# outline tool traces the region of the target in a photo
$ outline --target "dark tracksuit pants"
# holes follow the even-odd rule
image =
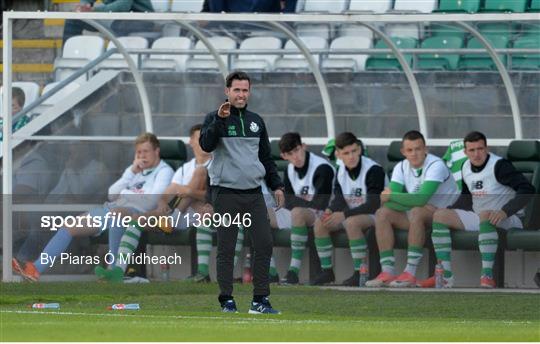
[[[240,220],[244,214],[249,214],[251,221],[251,226],[244,229],[250,237],[254,252],[253,261],[253,283],[254,287],[253,294],[259,296],[266,296],[270,295],[269,282],[269,271],[273,245],[270,225],[263,195],[260,188],[245,190],[232,189],[216,186],[212,186],[212,201],[214,212],[222,215],[228,213],[233,219],[236,214],[240,214]],[[220,295],[219,299],[221,302],[232,298],[233,286],[234,255],[238,232],[238,228],[233,224],[229,227],[217,227],[217,278],[220,289]]]

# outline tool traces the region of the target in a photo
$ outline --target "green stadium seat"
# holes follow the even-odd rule
[[[458,69],[463,70],[496,70],[496,65],[487,52],[484,54],[468,54],[461,57],[459,64]],[[505,35],[485,35],[484,37],[489,41],[493,48],[497,49],[502,48],[507,48],[509,45],[509,37]],[[472,49],[483,49],[484,47],[479,40],[474,37],[467,43],[467,48]],[[507,58],[507,54],[500,54],[499,57],[506,66]]]
[[[288,163],[288,161],[282,159],[280,153],[279,144],[279,140],[272,140],[271,142],[270,140],[271,150],[271,156],[274,161],[281,176],[283,176],[283,172],[284,174],[287,169]]]
[[[386,172],[390,179],[393,169],[397,163],[401,161],[406,158],[401,154],[401,141],[392,141],[389,146],[387,152],[387,158],[388,162],[386,166]]]
[[[521,70],[540,70],[540,54],[513,54],[512,59],[511,68]],[[518,49],[521,48],[526,49],[524,48],[540,49],[540,40],[538,36],[530,35],[519,37],[514,43],[514,48]]]
[[[484,12],[525,12],[527,3],[527,0],[485,0],[484,8],[481,10]]]
[[[391,52],[386,54],[374,54],[369,57],[366,62],[366,70],[403,70],[397,59]],[[392,37],[391,39],[394,44],[399,48],[403,49],[416,48],[417,44],[417,40],[413,38],[406,38]],[[374,47],[377,49],[384,49],[388,48],[387,44],[383,40],[379,40]],[[403,54],[408,64],[412,67],[413,59],[412,54]]]
[[[538,37],[540,34],[540,24],[534,23],[523,23],[522,26],[521,35],[524,36],[533,36]]]
[[[441,54],[437,53],[431,54],[418,54],[418,68],[426,70],[457,70],[459,59],[459,54]],[[421,43],[421,48],[426,49],[456,49],[463,48],[464,44],[464,40],[460,37],[444,36],[434,36],[426,39]]]
[[[182,164],[186,162],[187,158],[187,153],[185,145],[183,141],[179,140],[160,140],[160,157],[167,163],[176,171]]]
[[[479,11],[481,3],[481,0],[440,0],[439,8],[432,12],[446,12],[444,13],[458,12],[475,13]]]
[[[531,0],[531,3],[528,9],[527,8],[527,12],[540,12],[540,0]]]
[[[538,211],[540,208],[540,141],[524,140],[513,140],[508,147],[507,157],[513,164],[519,172],[523,173],[535,188],[536,194],[531,200],[525,209],[525,213],[523,220],[524,228],[529,229],[540,229],[540,214]]]
[[[430,35],[433,36],[454,36],[459,37],[463,39],[465,39],[468,34],[469,33],[460,28],[454,25],[443,23],[437,23],[435,24],[430,25],[427,31],[432,34]]]
[[[540,214],[537,212],[540,207],[540,141],[515,141],[511,142],[508,150],[507,157],[513,163],[517,170],[521,172],[529,179],[536,189],[536,193],[533,198],[525,209],[525,215],[523,219],[524,230],[514,229],[508,231],[507,238],[507,250],[540,251]]]

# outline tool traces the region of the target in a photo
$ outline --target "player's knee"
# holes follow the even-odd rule
[[[305,222],[304,217],[304,215],[305,209],[298,207],[296,207],[291,210],[291,217],[294,224],[300,225]]]
[[[452,216],[450,214],[451,210],[447,209],[440,209],[436,210],[433,216],[433,222],[435,222],[443,224],[448,224],[450,216]]]
[[[425,208],[421,207],[415,207],[411,209],[410,214],[410,221],[411,223],[416,222],[424,222],[428,216],[429,214],[427,210]]]
[[[387,221],[388,221],[391,216],[392,216],[391,211],[391,210],[385,207],[382,207],[378,209],[375,214],[376,222]]]

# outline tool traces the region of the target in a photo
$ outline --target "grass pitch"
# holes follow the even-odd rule
[[[362,291],[354,292],[305,287],[273,286],[271,303],[284,314],[276,316],[247,315],[251,294],[251,286],[235,285],[235,296],[240,314],[223,314],[219,312],[216,284],[201,285],[184,282],[169,282],[137,285],[116,285],[97,283],[48,283],[26,284],[0,283],[0,341],[540,341],[540,294],[530,294],[431,292],[422,293],[414,292]],[[140,303],[140,311],[110,311],[105,308],[114,303]],[[38,302],[60,302],[61,310],[31,310],[27,305]]]

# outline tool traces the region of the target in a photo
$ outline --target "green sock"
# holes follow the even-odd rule
[[[394,265],[395,261],[394,252],[393,254],[393,249],[388,250],[380,252],[380,262],[383,273],[384,272],[391,273],[389,274],[395,275]]]
[[[481,254],[482,264],[482,275],[490,277],[493,277],[493,267],[498,244],[498,235],[495,227],[487,220],[480,223],[480,231],[478,240],[479,242],[479,249]]]
[[[305,226],[301,227],[297,227],[293,226],[291,229],[291,234],[290,238],[291,242],[292,255],[289,270],[294,272],[298,274],[301,266],[301,262],[305,251],[306,245],[308,238],[308,228]]]
[[[433,222],[432,239],[433,244],[437,259],[440,260],[444,270],[444,277],[448,278],[452,277],[451,264],[451,240],[450,231],[447,225],[442,224],[437,222]]]
[[[332,251],[333,247],[332,242],[330,237],[320,237],[315,239],[315,243],[317,252],[319,256],[322,269],[332,269]]]
[[[240,257],[241,256],[244,243],[244,229],[241,227],[239,227],[238,231],[237,240],[235,248],[234,265],[235,267]]]
[[[408,248],[407,259],[407,263],[406,267],[404,271],[408,272],[414,276],[416,275],[416,271],[417,267],[419,264],[423,255],[423,248],[418,246],[411,245],[410,244]]]
[[[359,239],[349,240],[349,243],[355,271],[359,271],[361,265],[366,257],[367,246],[366,239],[363,237]]]
[[[198,269],[198,273],[204,275],[209,275],[209,262],[210,254],[212,247],[212,234],[214,231],[213,229],[204,227],[198,227],[196,230],[196,243],[197,255]]]
[[[274,256],[272,255],[270,263],[269,275],[273,277],[273,276],[277,276],[277,270]]]
[[[117,258],[116,259],[115,265],[122,269],[124,273],[128,265],[127,260],[133,253],[137,248],[143,229],[138,226],[137,222],[134,220],[130,221],[129,225],[126,229],[120,241]]]

